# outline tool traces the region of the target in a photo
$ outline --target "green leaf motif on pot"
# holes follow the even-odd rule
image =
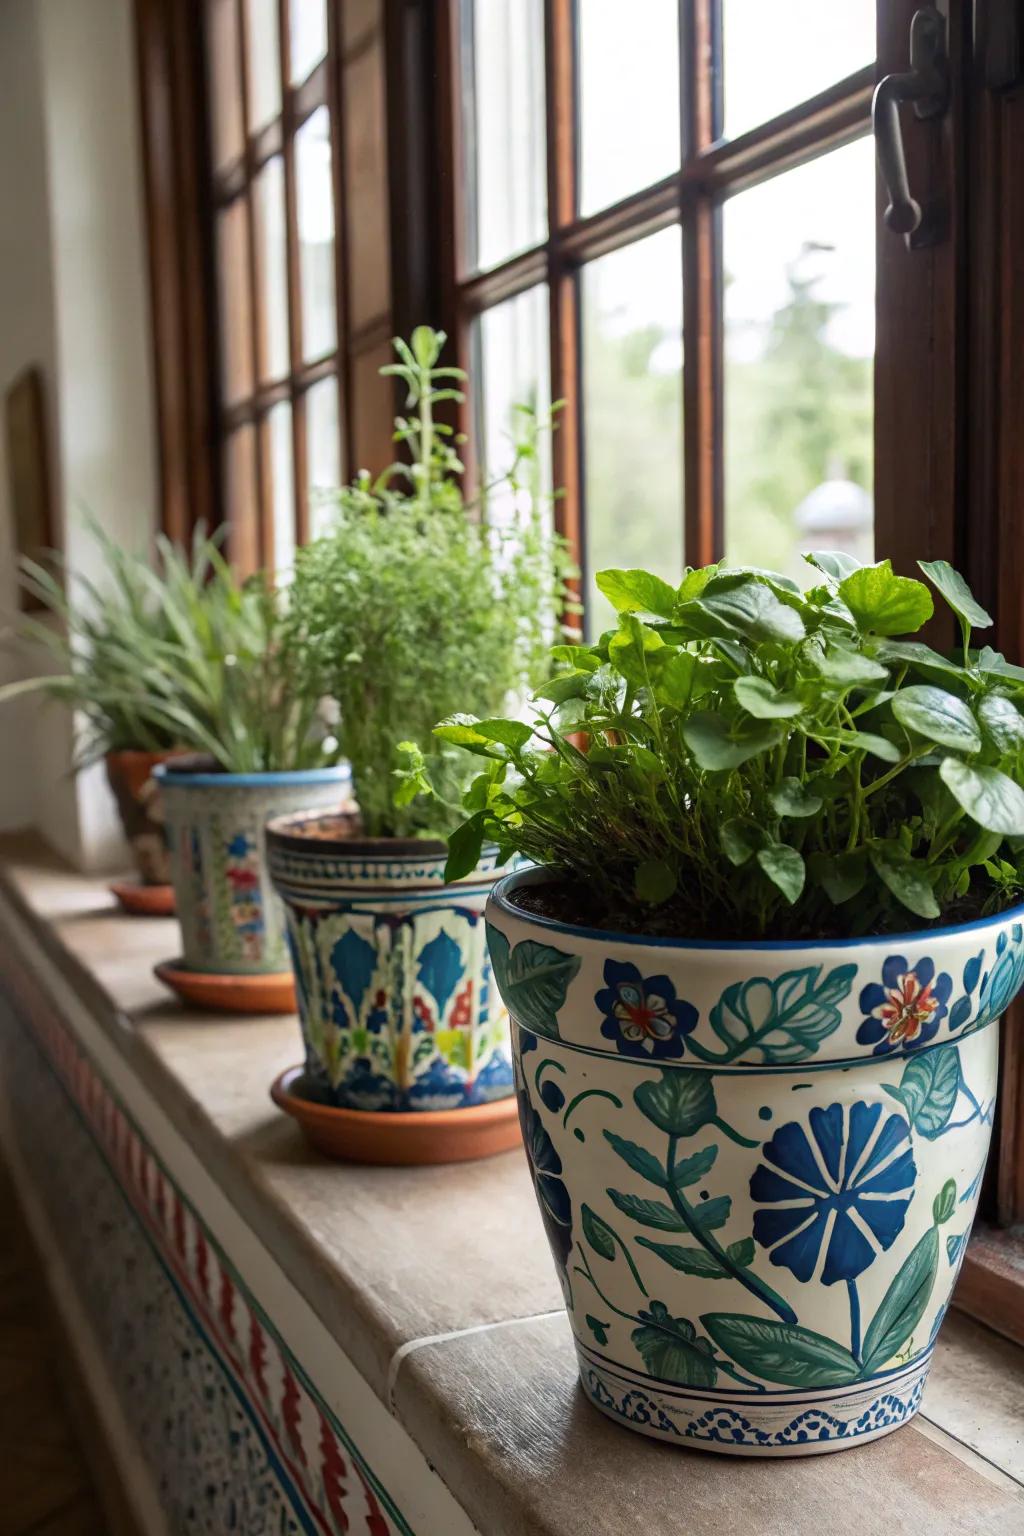
[[[859,1367],[852,1354],[833,1340],[805,1327],[735,1314],[716,1313],[703,1316],[701,1321],[716,1344],[743,1369],[769,1382],[792,1387],[824,1388],[846,1385],[857,1379]]]
[[[933,1202],[933,1219],[937,1226],[942,1225],[949,1221],[955,1211],[956,1206],[957,1188],[955,1180],[949,1178]]]
[[[609,1323],[601,1320],[591,1314],[587,1313],[585,1317],[585,1321],[595,1338],[598,1344],[604,1346],[608,1344],[608,1333]]]
[[[704,1070],[679,1068],[662,1071],[660,1079],[642,1083],[634,1090],[634,1100],[641,1113],[659,1129],[671,1136],[691,1137],[716,1118],[717,1109],[711,1075]]]
[[[581,1220],[584,1237],[597,1254],[609,1261],[615,1259],[615,1238],[611,1228],[585,1204],[581,1208]]]
[[[581,959],[533,940],[523,940],[512,949],[504,935],[491,924],[487,924],[487,941],[495,979],[503,1001],[516,1022],[537,1034],[556,1040],[560,1038],[557,1017],[559,1011],[565,1004],[568,988],[580,969]]]
[[[671,1184],[677,1189],[687,1188],[704,1177],[714,1165],[718,1151],[717,1145],[712,1145],[674,1164]]]
[[[915,1131],[930,1140],[940,1135],[951,1117],[961,1087],[961,1069],[959,1051],[955,1045],[936,1048],[908,1060],[898,1086],[884,1085],[885,1091],[904,1105]]]
[[[641,1325],[632,1331],[631,1338],[640,1354],[649,1373],[664,1380],[688,1386],[710,1387],[716,1384],[718,1374],[710,1341],[698,1334],[692,1322],[684,1318],[673,1318],[664,1302],[652,1301],[649,1311],[640,1311]]]
[[[704,1234],[722,1227],[730,1218],[732,1202],[730,1195],[718,1196],[693,1206],[692,1213],[697,1226]]]
[[[722,1060],[731,1060],[758,1049],[767,1064],[800,1061],[814,1054],[820,1043],[838,1027],[841,1017],[839,1005],[849,993],[858,968],[855,963],[835,967],[822,980],[820,965],[787,972],[774,981],[759,976],[727,987],[709,1015],[712,1028],[728,1049]]]
[[[665,1262],[678,1271],[703,1278],[728,1278],[729,1272],[713,1254],[704,1249],[661,1243],[642,1237],[637,1238],[637,1244],[654,1253]]]
[[[685,1224],[676,1212],[662,1202],[636,1196],[609,1188],[607,1194],[619,1211],[639,1224],[663,1231],[680,1232],[686,1230]]]
[[[621,1137],[606,1128],[603,1133],[605,1138],[620,1158],[645,1180],[663,1188],[667,1187],[668,1181],[666,1170],[656,1157],[640,1145]]]
[[[929,1302],[936,1275],[939,1251],[938,1227],[931,1227],[917,1243],[891,1283],[871,1322],[864,1339],[862,1355],[862,1375],[867,1376],[881,1369],[911,1336],[921,1319]]]

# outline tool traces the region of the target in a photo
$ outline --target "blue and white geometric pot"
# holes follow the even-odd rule
[[[997,1021],[1024,981],[1024,908],[962,926],[888,937],[817,943],[708,943],[647,940],[546,920],[515,905],[515,892],[550,877],[534,868],[502,879],[487,906],[488,940],[496,981],[510,1013],[520,1114],[534,1185],[573,1328],[584,1391],[603,1413],[641,1433],[675,1444],[740,1455],[778,1456],[835,1450],[881,1436],[911,1419],[919,1405],[936,1335],[956,1280],[973,1219],[990,1139],[997,1075]]]
[[[351,776],[347,765],[316,770],[238,774],[188,770],[180,760],[173,767],[163,766],[154,770],[161,789],[176,905],[182,936],[182,965],[189,970],[219,974],[276,974],[289,971],[290,961],[284,935],[283,915],[266,871],[264,828],[274,815],[306,807],[338,807],[348,801]]]
[[[354,838],[351,818],[309,815],[278,818],[267,830],[268,860],[272,880],[285,905],[306,1056],[306,1073],[327,1100],[345,1109],[373,1111],[431,1111],[459,1109],[509,1097],[513,1091],[507,1013],[492,983],[484,929],[484,907],[498,873],[487,855],[473,874],[449,886],[444,885],[445,845],[439,841]]]

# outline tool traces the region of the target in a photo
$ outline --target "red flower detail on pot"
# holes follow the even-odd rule
[[[858,1043],[875,1045],[874,1055],[886,1054],[900,1048],[915,1049],[933,1038],[946,1011],[952,985],[951,978],[945,973],[936,974],[933,960],[924,957],[911,969],[902,955],[888,957],[883,966],[881,983],[871,982],[861,990],[860,1005],[866,1016],[857,1033]]]
[[[643,978],[636,966],[608,959],[604,967],[605,988],[595,994],[595,1004],[606,1015],[600,1033],[614,1041],[620,1054],[662,1058],[683,1056],[684,1038],[695,1028],[698,1018],[697,1010],[688,1002],[677,998],[674,985],[667,976]]]

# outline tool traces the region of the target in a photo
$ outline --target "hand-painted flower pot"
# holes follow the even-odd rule
[[[123,750],[107,754],[105,761],[107,776],[140,879],[145,886],[167,885],[170,881],[169,853],[165,842],[160,791],[153,774],[156,767],[174,756],[173,752],[154,752]]]
[[[282,914],[266,871],[264,829],[271,816],[309,806],[340,806],[346,799],[351,776],[347,766],[305,771],[235,774],[188,770],[184,764],[156,769],[162,792],[172,875],[182,936],[181,966],[190,971],[245,975],[286,973],[290,964]]]
[[[1024,908],[963,926],[882,938],[805,944],[654,941],[549,921],[515,905],[516,891],[547,876],[530,869],[497,884],[486,912],[494,977],[510,1012],[521,1119],[536,1192],[573,1325],[583,1387],[596,1407],[633,1430],[672,1443],[743,1455],[789,1455],[838,1449],[883,1435],[909,1420],[918,1409],[935,1339],[965,1251],[989,1144],[997,1071],[997,1021],[1024,981]]]
[[[270,875],[285,903],[306,1055],[306,1075],[338,1108],[368,1111],[438,1111],[468,1108],[511,1096],[513,1088],[506,1012],[492,984],[484,931],[484,906],[497,873],[491,856],[467,879],[444,886],[445,847],[435,841],[355,838],[345,818],[312,816],[278,818],[267,830]]]

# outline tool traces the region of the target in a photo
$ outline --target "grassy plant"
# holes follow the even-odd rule
[[[438,717],[466,699],[481,713],[503,709],[541,677],[564,595],[562,580],[568,569],[560,545],[548,530],[540,460],[540,423],[528,412],[520,414],[513,468],[467,505],[460,486],[462,467],[450,429],[436,419],[437,405],[460,396],[461,371],[438,365],[445,337],[421,326],[408,344],[395,341],[399,361],[383,371],[401,378],[408,391],[407,414],[396,421],[396,441],[406,447],[410,462],[394,464],[374,481],[365,473],[337,495],[334,527],[327,537],[298,552],[290,596],[293,634],[324,694],[336,702],[343,755],[350,759],[365,829],[371,835],[398,836],[441,830],[452,823],[466,774],[465,757],[430,734]],[[497,488],[521,506],[519,515],[503,523],[494,513]],[[405,737],[408,770],[396,774],[396,741]],[[430,781],[437,795],[415,799],[415,790]]]
[[[144,556],[128,553],[93,525],[107,578],[103,586],[65,572],[57,558],[55,574],[36,562],[22,561],[21,579],[59,623],[25,617],[19,628],[55,656],[62,670],[0,688],[0,700],[38,691],[73,708],[80,725],[76,756],[80,765],[113,750],[134,749],[157,751],[176,746],[210,754],[227,771],[248,772],[316,766],[337,757],[337,745],[321,724],[317,696],[308,685],[304,659],[285,635],[283,598],[261,577],[240,584],[232,574],[216,542],[198,531],[188,552],[159,537],[155,569]]]
[[[890,931],[987,914],[1019,901],[1024,891],[1024,672],[990,648],[972,649],[972,631],[992,623],[957,572],[940,560],[920,567],[960,622],[962,650],[951,658],[910,637],[933,615],[933,599],[926,584],[894,574],[888,561],[864,568],[844,555],[808,556],[821,582],[806,594],[787,578],[755,570],[689,569],[677,589],[642,571],[605,570],[597,583],[618,612],[618,625],[591,647],[556,647],[557,673],[538,691],[535,722],[457,715],[437,726],[437,738],[475,754],[482,769],[464,798],[465,819],[450,841],[449,875],[471,869],[485,838],[546,865],[571,888],[564,911],[575,918],[659,934],[723,938],[805,938]]]

